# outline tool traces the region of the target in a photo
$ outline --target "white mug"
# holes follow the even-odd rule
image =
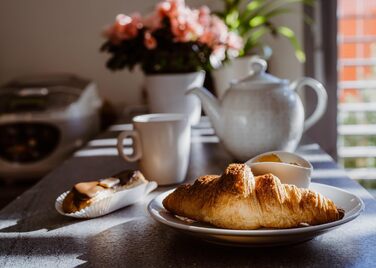
[[[180,183],[185,179],[189,163],[190,145],[191,130],[188,118],[182,114],[146,114],[137,116],[132,119],[134,130],[124,131],[118,137],[117,147],[119,155],[126,161],[131,162],[139,161],[139,166],[141,171],[147,179],[155,181],[160,185],[166,185]],[[133,147],[134,153],[131,155],[125,155],[123,149],[123,140],[129,137],[133,138]]]

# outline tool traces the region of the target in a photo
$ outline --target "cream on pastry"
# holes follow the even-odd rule
[[[122,172],[108,178],[97,181],[82,182],[75,184],[71,190],[65,198],[62,205],[64,213],[73,213],[85,208],[89,206],[99,198],[104,198],[102,197],[109,196],[118,191],[135,187],[141,184],[148,182],[140,171],[136,170],[126,170]]]

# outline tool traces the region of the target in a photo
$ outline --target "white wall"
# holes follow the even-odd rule
[[[20,75],[37,73],[70,72],[96,80],[101,91],[101,95],[121,106],[129,104],[135,104],[141,101],[142,74],[138,71],[131,73],[124,71],[113,73],[106,69],[105,64],[107,56],[98,52],[103,40],[100,34],[104,26],[112,22],[118,13],[130,13],[138,10],[144,13],[153,8],[157,0],[101,0],[15,0],[0,0],[0,84]],[[300,77],[302,73],[302,66],[294,58],[292,49],[284,38],[273,42],[274,52],[272,66],[272,70],[275,74],[288,78]],[[301,16],[291,16],[281,19],[298,31],[300,37],[302,31],[300,26]],[[195,6],[206,4],[210,6],[219,6],[222,0],[195,0],[186,2]]]
[[[287,39],[283,37],[279,37],[275,39],[269,38],[268,39],[273,50],[273,54],[271,60],[271,72],[276,75],[285,78],[292,80],[296,79],[304,75],[304,68],[303,64],[296,59],[294,50]],[[290,27],[295,33],[303,48],[303,32],[304,26],[302,23],[303,17],[302,13],[303,7],[300,5],[295,5],[295,12],[293,13],[278,17],[274,22],[279,25],[284,25]]]
[[[272,57],[270,61],[270,70],[273,74],[293,81],[298,78],[304,76],[304,68],[303,64],[296,59],[294,50],[290,43],[285,37],[279,37],[275,39],[269,38],[267,39],[271,45],[273,52]],[[294,6],[295,12],[293,13],[278,17],[275,21],[276,24],[290,27],[295,33],[303,49],[304,47],[303,40],[304,38],[303,33],[304,29],[303,20],[303,6],[299,4]],[[305,98],[304,89],[302,89],[298,92],[302,100],[304,107],[305,105]]]

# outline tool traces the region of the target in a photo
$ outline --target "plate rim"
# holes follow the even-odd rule
[[[269,236],[292,235],[313,232],[325,231],[337,227],[353,220],[359,216],[364,211],[365,207],[363,200],[358,196],[343,189],[333,186],[325,184],[312,182],[311,185],[321,187],[332,189],[348,194],[356,198],[360,206],[351,216],[332,222],[313,226],[281,229],[244,230],[234,229],[226,229],[215,227],[208,227],[187,225],[182,223],[178,223],[170,221],[152,211],[156,209],[152,206],[159,205],[158,199],[164,195],[166,196],[177,188],[165,191],[159,194],[150,201],[147,207],[147,209],[152,218],[158,222],[173,228],[188,232],[209,234],[214,235],[246,236]],[[162,208],[167,212],[167,209]]]

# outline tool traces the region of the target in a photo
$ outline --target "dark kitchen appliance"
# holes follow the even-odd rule
[[[18,78],[0,88],[0,178],[7,181],[23,180],[41,177],[54,167],[60,163],[76,149],[83,145],[87,140],[95,135],[99,130],[99,112],[102,102],[98,95],[97,87],[94,82],[71,75],[50,75]]]

